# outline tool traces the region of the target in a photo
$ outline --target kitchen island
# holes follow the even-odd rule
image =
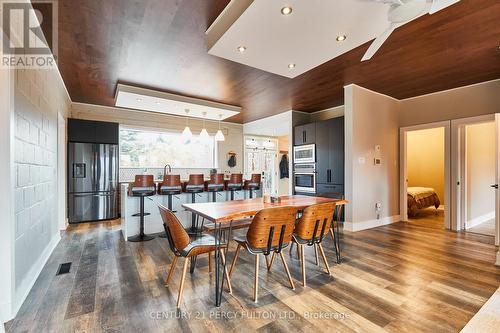
[[[121,221],[123,237],[126,239],[139,233],[139,217],[133,215],[139,213],[139,198],[128,196],[129,183],[122,183],[120,189],[121,213]],[[163,224],[158,207],[158,205],[168,206],[168,195],[156,195],[145,198],[145,212],[151,214],[145,216],[144,227],[144,232],[147,234],[159,233],[164,231]],[[183,208],[181,205],[191,203],[191,193],[183,193],[172,196],[172,209],[177,217],[186,228],[191,225],[191,213]],[[212,201],[212,193],[207,192],[195,193],[197,203],[204,203]],[[234,200],[241,200],[250,198],[250,190],[234,191]],[[217,192],[217,202],[229,201],[231,193],[230,191]],[[254,198],[262,196],[262,190],[253,191]]]

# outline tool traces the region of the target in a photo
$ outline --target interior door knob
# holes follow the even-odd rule
[[[499,185],[497,184],[493,184],[495,185],[490,185],[490,187],[497,189],[499,188]]]

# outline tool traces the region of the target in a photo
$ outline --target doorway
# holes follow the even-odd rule
[[[450,125],[450,121],[400,128],[400,204],[401,220],[407,222],[421,225],[432,228],[445,229],[452,229],[450,214]]]
[[[452,122],[453,139],[457,143],[453,153],[456,166],[453,174],[457,179],[455,194],[457,204],[456,215],[460,231],[494,237],[496,245],[500,237],[498,227],[499,200],[498,195],[498,173],[498,128],[495,115],[488,115],[478,117],[456,120]]]

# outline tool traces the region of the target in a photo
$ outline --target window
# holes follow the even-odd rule
[[[127,168],[162,168],[165,164],[169,164],[174,168],[216,168],[216,147],[213,135],[208,140],[202,141],[198,135],[194,135],[189,142],[186,143],[181,133],[127,129],[120,129],[120,167]]]

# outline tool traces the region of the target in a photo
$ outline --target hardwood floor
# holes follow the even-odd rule
[[[326,274],[314,264],[314,253],[310,247],[306,252],[308,284],[306,288],[301,287],[300,264],[294,251],[291,259],[286,249],[289,267],[296,286],[296,291],[290,289],[285,272],[278,262],[273,266],[273,271],[269,274],[262,259],[259,280],[259,301],[256,305],[252,300],[253,257],[243,250],[232,277],[233,295],[224,294],[222,306],[218,309],[214,307],[213,276],[208,274],[208,261],[206,257],[199,258],[196,272],[187,276],[181,313],[174,311],[182,265],[178,263],[170,288],[163,287],[166,271],[172,259],[166,240],[158,239],[144,243],[128,243],[123,240],[118,222],[77,225],[68,229],[49,260],[17,316],[8,326],[8,332],[171,332],[232,331],[287,332],[291,331],[372,332],[457,332],[468,322],[500,285],[500,268],[493,266],[496,246],[480,242],[482,236],[466,233],[456,233],[412,223],[399,223],[356,233],[345,233],[342,237],[344,261],[341,265],[334,264],[333,244],[330,238],[325,239],[324,246],[332,271],[332,277]],[[68,274],[55,276],[59,263],[72,262],[73,266]],[[234,248],[233,244],[228,260],[232,259]]]
[[[491,219],[473,227],[466,230],[469,232],[486,235],[494,236],[495,234],[495,219]]]

